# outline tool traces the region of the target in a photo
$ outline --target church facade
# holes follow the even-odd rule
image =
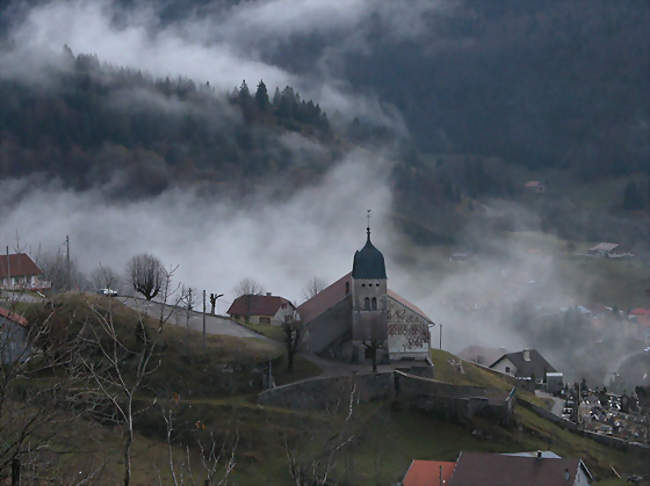
[[[367,227],[367,241],[363,248],[355,252],[352,271],[335,282],[298,307],[297,311],[306,328],[305,345],[313,352],[350,362],[360,362],[366,359],[370,348],[375,347],[381,361],[414,360],[424,360],[428,358],[430,342],[430,326],[434,325],[433,321],[419,308],[388,288],[388,281],[383,254],[371,243],[370,231]]]

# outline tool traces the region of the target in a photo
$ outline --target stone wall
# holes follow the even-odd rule
[[[295,409],[334,409],[342,406],[346,406],[353,392],[356,401],[362,402],[387,399],[450,420],[467,421],[477,414],[493,417],[505,423],[509,422],[512,406],[505,394],[501,391],[472,386],[457,386],[398,371],[363,374],[346,376],[313,378],[267,390],[259,394],[258,403]]]

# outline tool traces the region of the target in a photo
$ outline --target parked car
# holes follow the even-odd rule
[[[106,288],[102,289],[97,290],[97,293],[101,295],[112,297],[114,297],[118,296],[118,292],[112,289]]]

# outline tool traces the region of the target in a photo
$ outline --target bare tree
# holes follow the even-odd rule
[[[239,433],[237,429],[232,438],[229,433],[225,435],[222,441],[218,441],[213,431],[207,432],[205,424],[200,421],[196,421],[192,432],[197,436],[196,442],[200,455],[201,464],[203,469],[201,484],[205,486],[223,486],[227,484],[229,476],[235,468],[236,464],[235,456],[239,440]],[[176,428],[175,423],[175,409],[181,398],[176,394],[167,408],[162,403],[160,406],[166,427],[166,438],[168,449],[168,469],[174,486],[184,486],[186,474],[190,485],[194,484],[194,472],[191,467],[190,450],[190,444],[185,444],[185,456],[179,460],[174,455],[174,444]]]
[[[43,480],[41,458],[44,453],[56,453],[51,444],[58,432],[66,428],[75,414],[70,414],[66,404],[74,400],[75,393],[70,391],[78,385],[79,381],[72,359],[76,344],[70,340],[57,340],[52,338],[52,324],[53,310],[48,310],[42,315],[28,323],[24,318],[15,314],[0,315],[0,484],[4,484],[10,476],[13,484],[19,484],[21,476],[26,482],[38,475]],[[42,376],[47,373],[48,379],[35,386],[31,379]]]
[[[136,416],[150,407],[138,408],[135,402],[136,394],[141,391],[147,380],[161,365],[161,361],[156,357],[158,346],[162,336],[163,325],[152,331],[146,323],[143,315],[138,316],[137,321],[133,323],[136,327],[137,342],[129,347],[124,332],[120,335],[113,319],[112,304],[109,300],[109,308],[100,308],[91,304],[91,317],[87,320],[81,335],[88,352],[79,352],[78,358],[83,367],[89,382],[95,386],[88,385],[88,396],[95,398],[94,414],[105,420],[113,421],[123,427],[125,439],[122,452],[124,460],[124,486],[130,486],[132,471],[132,456],[131,451],[134,439],[134,423]]]
[[[315,296],[325,288],[326,284],[324,280],[319,278],[315,276],[307,283],[303,289],[303,297],[307,300]]]
[[[317,432],[311,427],[308,441],[310,445],[321,443],[314,453],[314,448],[308,448],[300,447],[300,444],[291,444],[285,435],[283,444],[287,458],[289,474],[296,486],[324,486],[328,484],[339,484],[331,481],[330,475],[336,464],[337,459],[341,452],[351,445],[358,436],[357,426],[354,422],[355,414],[355,406],[358,402],[359,396],[356,384],[352,384],[349,390],[341,390],[346,399],[342,400],[337,408],[330,410],[332,416],[325,434],[325,438],[316,436]]]
[[[284,334],[284,341],[286,346],[288,363],[287,364],[287,368],[289,372],[293,371],[295,355],[301,345],[304,332],[304,326],[301,321],[294,319],[288,319],[283,322],[282,327]]]
[[[370,354],[371,358],[373,372],[377,372],[377,354],[378,350],[385,348],[383,340],[378,339],[374,337],[368,341],[363,341],[363,345]]]
[[[165,281],[165,270],[159,259],[150,254],[141,254],[133,257],[129,262],[127,266],[131,283],[135,291],[143,295],[146,300],[150,301],[158,295]]]
[[[100,262],[96,268],[91,272],[90,277],[91,282],[96,289],[114,289],[119,285],[120,279],[119,275],[111,268],[104,265]]]
[[[233,291],[236,296],[249,295],[260,295],[264,294],[265,290],[263,286],[258,282],[253,279],[249,278],[243,278],[233,289]]]

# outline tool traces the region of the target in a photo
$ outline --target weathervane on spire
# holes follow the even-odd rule
[[[370,236],[370,223],[372,209],[367,209],[367,231],[368,239]]]

